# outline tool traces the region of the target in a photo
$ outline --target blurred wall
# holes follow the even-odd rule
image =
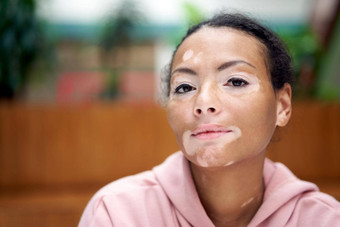
[[[178,149],[174,136],[167,122],[165,111],[155,105],[143,106],[136,104],[102,104],[67,106],[40,106],[9,104],[1,103],[0,111],[0,226],[75,226],[87,202],[95,191],[104,185],[118,178],[152,168]],[[322,190],[340,199],[340,154],[338,149],[340,145],[340,108],[339,104],[302,103],[294,103],[293,116],[288,126],[277,131],[269,147],[268,156],[275,161],[283,162],[300,178],[316,182]]]

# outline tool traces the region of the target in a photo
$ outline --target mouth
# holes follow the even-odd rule
[[[218,138],[231,132],[233,131],[229,128],[225,128],[225,127],[213,124],[204,124],[206,125],[201,125],[194,130],[192,132],[191,136],[197,139],[203,140],[207,140],[214,139]]]

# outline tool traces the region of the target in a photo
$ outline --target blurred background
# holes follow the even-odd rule
[[[0,226],[76,226],[81,214],[92,194],[102,186],[117,178],[149,169],[160,163],[170,154],[178,149],[173,135],[167,123],[165,111],[159,105],[162,70],[169,62],[173,51],[188,27],[220,11],[241,12],[256,18],[279,34],[286,43],[294,60],[294,72],[296,83],[294,94],[293,118],[288,126],[277,131],[269,148],[268,156],[273,160],[283,162],[300,178],[316,182],[322,190],[340,199],[340,75],[340,18],[339,14],[340,0],[262,0],[258,1],[244,0],[207,1],[199,0],[96,0],[0,0],[0,219]]]

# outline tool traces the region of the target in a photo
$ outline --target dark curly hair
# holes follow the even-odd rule
[[[166,84],[165,90],[168,97],[169,96],[170,88],[170,82],[173,59],[180,45],[191,35],[204,27],[223,28],[232,28],[243,32],[254,37],[262,43],[266,48],[265,52],[267,56],[266,62],[269,64],[269,70],[273,87],[276,90],[281,89],[285,83],[289,83],[293,88],[293,71],[291,63],[291,58],[282,40],[273,32],[268,28],[264,27],[255,20],[239,13],[233,14],[223,13],[217,15],[190,28],[177,46],[173,53],[171,61],[166,70],[165,77],[163,80]]]

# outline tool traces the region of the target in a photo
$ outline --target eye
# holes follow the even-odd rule
[[[230,79],[229,79],[225,85],[226,86],[241,87],[243,87],[249,84],[246,80],[239,78],[232,78]]]
[[[175,88],[175,93],[180,94],[186,93],[192,91],[192,90],[196,90],[197,89],[192,86],[188,84],[183,84],[179,85],[179,86]]]

